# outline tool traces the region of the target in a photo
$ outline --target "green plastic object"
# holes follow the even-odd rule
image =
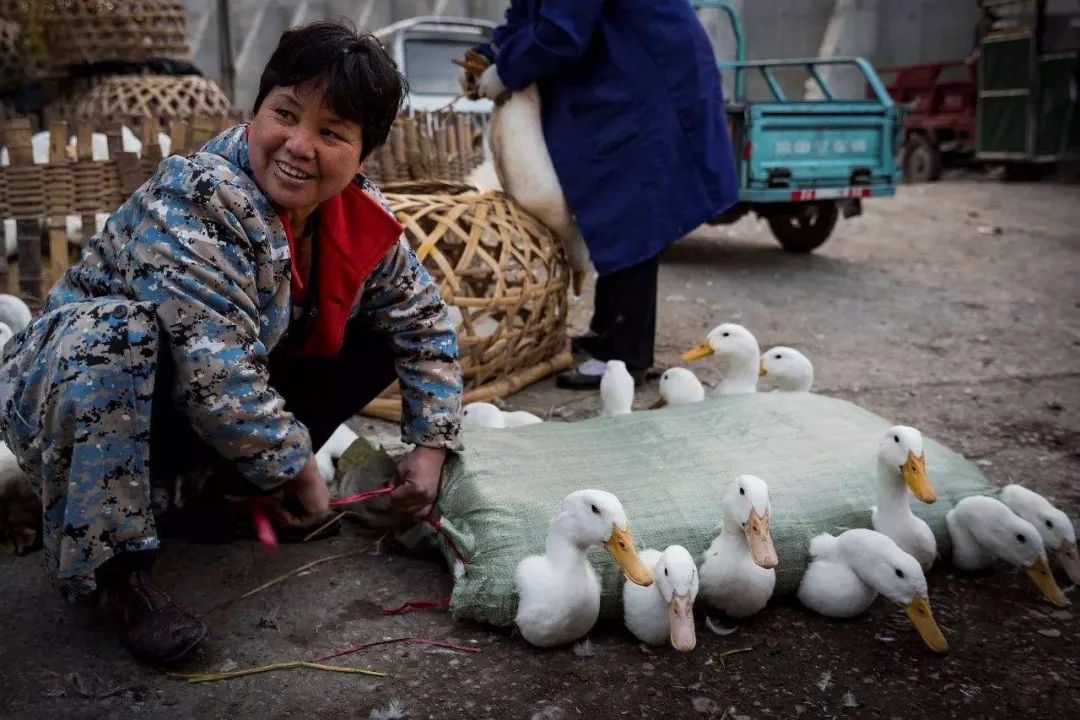
[[[870,526],[870,507],[875,504],[878,443],[885,430],[903,419],[887,420],[847,402],[815,394],[775,392],[710,399],[694,405],[570,423],[549,423],[510,430],[472,431],[466,437],[466,449],[447,463],[436,513],[440,518],[437,531],[427,524],[422,532],[439,546],[457,576],[449,609],[455,616],[507,627],[516,613],[515,567],[523,557],[543,551],[550,517],[558,503],[572,491],[585,488],[606,489],[621,498],[637,548],[663,548],[671,544],[682,544],[699,560],[722,522],[721,500],[738,474],[751,473],[768,482],[772,498],[772,535],[779,558],[776,593],[794,593],[808,562],[807,547],[814,534]],[[927,472],[940,500],[929,506],[910,499],[915,513],[929,523],[937,538],[940,554],[949,556],[945,514],[965,495],[997,493],[974,464],[926,437]],[[589,554],[603,581],[602,616],[620,618],[621,574],[608,555],[598,548]]]

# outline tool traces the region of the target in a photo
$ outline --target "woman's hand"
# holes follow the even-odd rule
[[[303,509],[305,514],[297,517],[283,506],[279,506],[276,519],[281,524],[297,527],[313,525],[323,519],[329,511],[330,492],[318,471],[317,463],[314,456],[311,456],[299,474],[285,485],[284,494],[286,499],[294,498]]]
[[[418,446],[398,459],[396,473],[392,483],[395,489],[390,495],[392,505],[397,509],[419,520],[430,514],[438,492],[442,466],[446,455],[446,449]]]

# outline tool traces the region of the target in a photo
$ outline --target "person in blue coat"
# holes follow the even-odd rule
[[[590,333],[575,339],[574,349],[592,358],[557,380],[561,387],[598,388],[604,360],[621,359],[640,384],[654,360],[658,255],[673,242],[735,203],[738,192],[720,79],[710,41],[688,0],[513,0],[489,44],[476,48],[494,63],[479,79],[479,93],[491,99],[536,83],[541,95],[544,137],[569,206],[576,220],[599,276]]]

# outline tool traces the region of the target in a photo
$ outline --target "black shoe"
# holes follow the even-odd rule
[[[599,389],[603,375],[587,374],[574,370],[559,374],[556,378],[556,387],[563,389],[580,390]],[[635,386],[639,387],[645,384],[649,373],[643,369],[627,370],[634,380]]]
[[[190,654],[203,641],[209,629],[203,622],[180,606],[153,582],[149,572],[138,571],[129,574],[125,588],[119,589],[122,606],[125,638],[131,651],[140,661],[155,665],[169,665],[177,663]]]

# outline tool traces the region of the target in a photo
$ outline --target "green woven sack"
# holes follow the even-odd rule
[[[426,524],[421,531],[438,544],[457,575],[450,606],[452,614],[502,626],[512,624],[516,609],[515,567],[523,557],[543,551],[550,517],[559,502],[574,489],[595,488],[612,492],[622,500],[637,547],[662,549],[671,544],[683,544],[697,559],[715,536],[722,518],[721,499],[736,476],[750,472],[768,482],[772,497],[772,535],[779,558],[776,593],[795,592],[806,566],[808,541],[816,534],[870,526],[870,508],[875,502],[878,440],[894,423],[847,402],[815,394],[775,392],[710,399],[694,405],[572,423],[550,423],[511,430],[469,432],[465,451],[448,462],[436,511],[441,520],[437,532]],[[975,465],[927,437],[925,447],[928,475],[940,498],[933,506],[912,500],[914,512],[930,524],[943,556],[949,548],[944,516],[960,498],[973,494],[997,494]],[[603,581],[602,616],[620,618],[621,572],[607,554],[598,549],[589,554]]]

